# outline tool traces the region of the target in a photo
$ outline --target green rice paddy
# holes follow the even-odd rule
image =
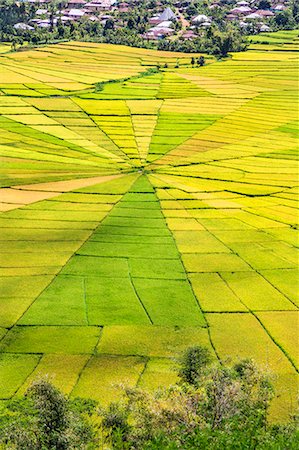
[[[273,36],[271,44],[253,44],[252,49],[218,62],[209,59],[203,68],[190,68],[190,55],[98,44],[71,42],[19,53],[2,53],[0,80],[1,217],[0,400],[4,401],[23,392],[33,379],[46,375],[68,395],[95,398],[105,405],[122,394],[120,384],[137,385],[151,389],[176,382],[175,359],[187,346],[204,345],[210,349],[214,357],[230,362],[251,356],[262,366],[271,371],[277,392],[272,408],[272,419],[285,419],[295,406],[298,377],[297,340],[298,333],[297,222],[298,175],[296,162],[298,128],[297,123],[298,94],[297,83],[298,53],[285,42],[286,37]],[[156,73],[147,71],[158,63],[169,67]]]

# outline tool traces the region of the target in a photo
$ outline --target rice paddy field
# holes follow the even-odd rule
[[[298,30],[282,30],[275,32],[270,32],[262,33],[255,35],[249,36],[250,45],[250,49],[271,50],[298,50],[299,36]]]
[[[271,412],[273,420],[284,420],[295,409],[298,383],[298,350],[297,205],[298,183],[297,163],[298,137],[298,51],[273,44],[267,51],[257,47],[223,61],[208,59],[205,67],[191,68],[189,55],[97,44],[71,42],[23,52],[0,54],[0,87],[1,217],[0,400],[4,401],[24,392],[33,379],[46,375],[68,395],[94,398],[105,405],[120,396],[122,383],[151,389],[176,382],[175,359],[188,346],[203,345],[209,348],[215,358],[228,362],[251,357],[272,374],[276,395]],[[159,63],[164,68],[158,72],[148,70]]]

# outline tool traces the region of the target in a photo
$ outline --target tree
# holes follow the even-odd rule
[[[212,27],[207,31],[205,41],[206,51],[211,54],[215,55],[219,57],[227,57],[228,53],[232,51],[242,51],[246,50],[247,45],[247,41],[241,34],[239,30],[230,25],[225,28],[225,31],[220,31],[216,27]]]
[[[180,378],[182,381],[192,385],[197,386],[202,375],[204,370],[208,364],[210,364],[212,360],[211,355],[207,348],[196,346],[187,349],[183,354],[180,360],[180,365],[178,373]]]
[[[196,15],[198,12],[198,10],[194,4],[191,4],[188,8],[187,6],[186,13],[188,18],[192,18],[191,17]]]
[[[252,360],[242,360],[231,368],[227,367],[216,368],[212,369],[210,378],[206,386],[206,390],[207,400],[205,409],[211,428],[216,429],[222,428],[228,420],[231,421],[231,426],[236,426],[235,422],[239,421],[239,427],[243,427],[244,431],[249,432],[251,427],[256,428],[264,428],[266,425],[267,415],[270,403],[273,397],[273,390],[267,375],[258,369]]]
[[[180,21],[175,21],[174,24],[174,28],[176,32],[177,32],[182,29],[182,22]]]
[[[155,392],[148,392],[138,388],[126,388],[127,401],[121,401],[104,411],[100,412],[109,448],[118,449],[156,450],[160,449],[183,450],[203,449],[207,450],[224,449],[234,450],[241,449],[253,450],[258,449],[296,449],[296,420],[291,420],[287,426],[271,426],[267,421],[269,405],[273,397],[273,391],[268,374],[261,370],[250,360],[242,360],[231,367],[217,363],[211,364],[211,356],[208,350],[202,347],[194,347],[186,350],[181,359],[178,371],[182,382],[167,389],[161,389]]]
[[[291,6],[292,13],[294,20],[298,25],[299,22],[299,5],[297,1],[298,0],[293,0],[290,6]]]
[[[0,414],[0,443],[4,443],[9,448],[15,448],[19,450],[50,450],[79,449],[94,441],[94,433],[91,426],[87,421],[83,413],[90,410],[90,404],[80,403],[80,407],[78,407],[78,402],[73,404],[56,388],[46,380],[40,380],[33,383],[26,393],[24,398],[11,401],[5,411]]]
[[[61,22],[61,18],[59,18],[57,22],[57,28],[58,36],[59,38],[63,38],[65,35],[66,29],[63,25],[62,20]]]
[[[272,424],[267,421],[269,406],[274,394],[268,374],[258,368],[252,360],[242,360],[232,366],[228,366],[216,360],[211,364],[209,351],[202,347],[194,347],[186,350],[180,360],[178,372],[184,374],[180,382],[168,388],[161,388],[156,391],[146,391],[139,388],[125,388],[123,400],[111,404],[105,409],[100,409],[94,401],[79,399],[70,400],[46,380],[35,381],[25,395],[0,404],[0,448],[19,450],[95,450],[102,448],[118,450],[189,450],[200,449],[257,450],[298,449],[298,421],[295,416],[286,425]],[[192,371],[191,384],[186,380],[186,367],[188,375]]]
[[[104,33],[108,30],[114,30],[114,23],[113,19],[107,19],[105,24],[104,27]]]
[[[130,29],[134,29],[136,28],[136,24],[134,19],[130,17],[128,20],[127,25],[128,28]]]
[[[34,406],[38,412],[37,427],[39,430],[39,439],[42,445],[44,445],[48,448],[67,448],[67,441],[65,432],[69,425],[69,419],[66,398],[52,385],[46,381],[40,381],[32,384],[32,386],[27,391],[26,395],[33,400]]]
[[[292,27],[294,24],[294,20],[291,14],[290,10],[284,10],[275,15],[274,20],[278,27],[282,29],[285,28],[292,28]]]
[[[271,2],[268,0],[260,0],[259,4],[258,5],[258,9],[265,10],[270,9],[271,7]]]
[[[204,56],[201,56],[199,57],[197,62],[199,66],[204,66],[205,64],[205,60]]]
[[[191,59],[191,64],[193,68],[195,64],[195,59],[193,56]]]
[[[112,444],[117,445],[118,442],[122,442],[126,441],[128,434],[132,427],[128,424],[129,412],[128,408],[123,405],[119,403],[111,403],[106,410],[101,410],[102,416],[102,427],[106,430],[108,439],[111,440]]]
[[[11,49],[12,51],[16,51],[17,46],[18,42],[18,38],[17,36],[13,36],[11,40]]]
[[[38,44],[43,41],[45,36],[45,32],[37,31],[36,31],[30,35],[30,43],[31,41],[34,45]]]

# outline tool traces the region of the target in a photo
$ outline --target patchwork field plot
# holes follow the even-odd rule
[[[0,227],[1,293],[0,326],[0,401],[22,393],[33,379],[46,374],[68,395],[95,398],[105,404],[121,395],[119,384],[138,385],[152,389],[160,385],[175,382],[174,360],[186,347],[199,344],[209,347],[214,358],[235,361],[242,357],[252,357],[272,372],[277,393],[272,410],[273,419],[287,417],[295,404],[298,377],[297,344],[298,329],[297,224],[298,169],[296,164],[297,142],[297,75],[298,53],[284,42],[265,52],[257,47],[221,62],[211,61],[202,68],[190,68],[190,56],[117,46],[72,42],[26,52],[1,54],[0,95],[1,208]],[[169,67],[158,72],[151,70],[158,63]],[[179,57],[180,68],[174,67]]]

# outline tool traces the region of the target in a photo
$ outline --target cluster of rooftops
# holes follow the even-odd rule
[[[128,0],[128,2],[116,0],[94,0],[90,1],[82,0],[69,0],[65,8],[59,11],[54,18],[49,19],[50,13],[48,5],[52,0],[22,0],[23,2],[38,3],[38,8],[35,13],[35,17],[31,20],[29,24],[21,23],[14,24],[15,29],[26,30],[33,30],[35,26],[42,28],[48,28],[57,23],[59,19],[62,24],[74,21],[80,21],[83,17],[91,21],[100,23],[104,26],[108,19],[116,20],[116,28],[120,27],[117,23],[117,19],[114,13],[116,10],[119,14],[130,12],[130,7],[139,3],[134,0]],[[184,0],[175,2],[174,7],[167,7],[158,14],[153,15],[148,21],[149,27],[142,36],[146,40],[156,40],[178,34],[181,38],[191,40],[199,36],[199,29],[204,29],[210,27],[214,21],[215,13],[218,9],[223,7],[223,0],[212,2],[208,8],[209,12],[205,14],[199,14],[188,20],[185,14],[187,0]],[[230,21],[238,22],[240,27],[246,28],[249,23],[254,23],[257,32],[261,32],[272,31],[267,23],[269,18],[273,17],[277,13],[286,9],[286,4],[287,0],[276,0],[280,2],[278,3],[273,0],[271,6],[267,9],[259,9],[259,0],[240,0],[235,3],[231,9],[227,11],[225,18]],[[176,27],[175,22],[180,22],[184,26]],[[157,1],[156,6],[162,5]]]

